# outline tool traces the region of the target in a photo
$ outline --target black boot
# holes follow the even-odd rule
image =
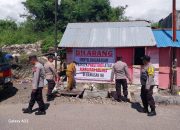
[[[46,115],[46,111],[37,111],[39,112],[35,112],[35,115]]]
[[[130,98],[129,100],[128,96],[124,96],[123,101],[126,102],[130,102]]]
[[[30,114],[32,113],[32,109],[28,108],[24,108],[22,109],[23,113],[27,113]]]
[[[149,112],[148,108],[142,108],[138,110],[138,112],[143,113],[147,113],[148,114]]]
[[[155,109],[151,109],[151,112],[147,114],[149,115],[147,116],[156,116],[156,112]]]
[[[149,112],[148,108],[143,108],[143,112],[145,113],[149,113]]]

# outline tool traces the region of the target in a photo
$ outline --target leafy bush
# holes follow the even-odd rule
[[[23,28],[18,28],[17,30],[7,29],[9,30],[4,30],[0,32],[0,45],[5,45],[20,44],[24,44],[33,43],[41,39],[42,38],[40,33],[31,32],[29,31],[30,32],[26,31],[26,29],[25,28],[21,29]]]
[[[46,52],[50,49],[49,48],[54,46],[54,36],[52,35],[48,36],[44,39],[42,46],[42,52]]]
[[[44,41],[43,42],[42,46],[42,50],[43,52],[47,52],[48,51],[50,47],[54,47],[54,27],[50,27],[46,29],[42,32],[43,31],[35,31],[34,28],[34,24],[30,21],[31,22],[27,22],[20,24],[17,28],[16,22],[14,26],[14,22],[5,20],[1,20],[0,23],[0,46],[6,45],[19,44],[25,44],[34,43],[40,40]],[[63,33],[59,33],[58,35],[58,39],[61,38],[62,34]]]
[[[50,34],[52,35],[47,35],[43,41],[42,48],[42,52],[48,52],[49,48],[54,47],[55,43],[55,40],[54,35]],[[61,33],[58,35],[58,39],[61,38],[62,34]],[[56,43],[59,44],[59,43],[60,42]]]
[[[14,21],[10,20],[0,20],[0,31],[5,30],[12,29],[13,30],[17,30],[17,25]]]

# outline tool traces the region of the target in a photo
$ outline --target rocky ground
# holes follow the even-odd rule
[[[14,54],[18,56],[20,56],[22,54],[28,54],[26,55],[31,54],[37,54],[37,52],[41,52],[41,47],[42,41],[39,41],[33,44],[20,44],[22,45],[17,44],[9,46],[10,45],[4,45],[2,48],[2,49],[4,52],[8,52],[12,54]]]
[[[17,104],[21,103],[23,104],[28,103],[28,102],[30,98],[31,89],[31,85],[30,80],[26,79],[28,80],[16,80],[16,82],[14,82],[14,86],[13,88],[9,88],[2,91],[0,91],[0,104]],[[110,98],[104,98],[107,97],[107,91],[100,96],[98,94],[94,94],[94,97],[91,96],[91,94],[88,98],[87,94],[84,99],[81,99],[76,97],[72,97],[66,96],[56,97],[54,101],[53,102],[54,104],[65,103],[82,103],[99,104],[118,104],[118,102],[114,101]],[[45,87],[43,91],[44,100],[46,101],[46,95],[47,87]]]
[[[98,104],[109,104],[116,105],[120,103],[116,101],[115,102],[116,95],[114,85],[103,85],[105,86],[94,84],[88,84],[82,83],[84,84],[79,84],[77,85],[77,89],[82,90],[86,89],[85,90],[83,94],[83,98],[74,97],[66,96],[56,97],[54,101],[53,102],[54,104],[65,103],[79,103]],[[29,99],[30,101],[31,86],[31,80],[28,78],[24,79],[14,81],[14,87],[10,88],[0,91],[0,104],[16,104],[21,103],[23,104],[28,103]],[[168,105],[169,104],[176,105],[180,105],[180,96],[178,96],[162,95],[157,92],[157,89],[155,89],[154,96],[157,105],[160,104]],[[132,103],[135,102],[141,103],[140,94],[140,86],[129,86],[129,98]],[[46,102],[46,97],[47,85],[43,90],[44,101],[45,100]],[[92,89],[92,85],[93,87],[93,91],[91,91]]]

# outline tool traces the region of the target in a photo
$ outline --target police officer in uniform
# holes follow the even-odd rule
[[[155,102],[153,96],[153,89],[155,84],[154,79],[155,68],[154,67],[151,63],[150,61],[150,57],[146,55],[141,59],[143,60],[143,64],[145,65],[142,66],[141,75],[141,82],[142,86],[141,89],[141,96],[142,102],[144,107],[143,112],[148,114],[148,116],[154,116],[156,115],[155,106]],[[148,108],[150,105],[151,111],[149,112]]]
[[[133,80],[131,80],[127,64],[126,63],[122,61],[122,57],[117,57],[117,61],[114,65],[112,69],[111,78],[111,82],[112,82],[114,78],[114,74],[115,76],[116,92],[118,97],[117,101],[121,102],[122,98],[125,102],[129,102],[128,95],[128,91],[127,78],[128,78],[131,85],[132,81]],[[121,85],[123,89],[123,92],[124,98],[121,97]]]
[[[32,88],[31,97],[28,108],[24,108],[22,109],[23,113],[27,113],[31,114],[32,113],[32,109],[36,101],[38,103],[39,107],[38,113],[37,111],[35,114],[36,115],[44,115],[46,114],[45,109],[45,105],[43,99],[42,92],[44,84],[45,71],[43,66],[42,64],[38,62],[37,57],[36,55],[33,55],[29,57],[29,60],[32,65],[34,65],[34,67],[32,69],[33,73],[32,82]]]
[[[48,57],[48,61],[46,62],[44,66],[46,75],[46,79],[48,83],[48,88],[47,97],[47,101],[49,101],[53,100],[55,95],[53,95],[52,90],[54,89],[55,85],[56,85],[55,80],[58,81],[59,76],[58,75],[56,72],[56,71],[55,67],[53,63],[54,59],[54,56],[53,55],[49,55]]]

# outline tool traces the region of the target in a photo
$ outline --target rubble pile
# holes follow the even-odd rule
[[[31,44],[19,44],[9,45],[5,45],[2,47],[2,51],[12,54],[12,56],[17,56],[18,58],[18,63],[14,63],[16,62],[14,61],[13,60],[11,64],[17,66],[14,68],[12,68],[13,77],[14,81],[19,83],[24,82],[30,82],[28,81],[30,80],[26,81],[26,79],[31,77],[32,76],[31,67],[28,62],[28,56],[32,54],[42,55],[41,49],[42,41],[38,41],[38,42]],[[44,63],[48,60],[42,56],[40,57],[39,58],[41,63]]]
[[[42,41],[39,41],[33,44],[22,44],[8,45],[4,45],[2,48],[2,49],[4,52],[8,52],[12,54],[20,55],[25,53],[25,54],[29,55],[27,54],[33,54],[39,52],[41,52],[41,47]]]
[[[62,97],[57,97],[55,101],[54,100],[54,105],[56,105],[62,103],[71,103],[75,104],[79,103],[90,104],[105,104],[118,105],[127,104],[125,103],[120,103],[116,101],[111,99],[112,98],[99,98],[101,97],[91,98],[86,99],[84,98],[82,99],[74,97],[66,97],[60,96]]]

